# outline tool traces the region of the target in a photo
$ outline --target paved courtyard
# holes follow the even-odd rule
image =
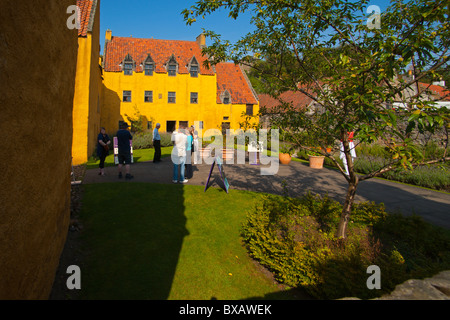
[[[335,170],[329,168],[317,169],[309,168],[307,163],[291,161],[289,165],[279,165],[279,169],[276,175],[260,175],[261,166],[248,164],[224,164],[223,168],[231,189],[246,190],[278,194],[282,194],[282,181],[286,182],[289,196],[301,195],[308,191],[321,194],[326,194],[339,201],[343,201],[346,193],[347,183],[343,176]],[[415,213],[431,223],[450,229],[450,194],[374,178],[370,180],[361,182],[358,187],[356,201],[374,201],[378,203],[383,202],[389,212],[399,210],[406,215]],[[131,180],[118,179],[117,167],[105,167],[106,176],[98,176],[98,169],[87,170],[82,184],[109,182],[117,182],[126,183],[143,182],[172,184],[172,171],[173,165],[170,158],[163,158],[162,162],[158,163],[148,162],[136,163],[131,165],[131,174],[135,177]],[[188,181],[188,185],[205,185],[212,165],[204,164],[193,165],[194,177]],[[211,176],[209,187],[223,187],[218,170],[216,165]]]

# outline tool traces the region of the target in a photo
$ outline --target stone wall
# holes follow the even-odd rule
[[[70,188],[72,125],[72,110],[77,52],[77,30],[68,30],[66,22],[70,15],[66,12],[69,5],[77,4],[75,0],[36,0],[31,1],[1,1],[0,7],[0,148],[2,156],[0,194],[0,299],[47,299],[50,293],[60,256],[66,239],[70,215]]]
[[[395,290],[391,294],[382,296],[379,300],[450,300],[450,271],[444,271],[430,278],[426,278],[422,280],[414,279],[408,280],[401,284],[396,286]]]
[[[397,285],[393,291],[389,294],[384,295],[374,300],[450,300],[450,270],[443,271],[432,277],[423,279],[410,279],[401,284]],[[360,300],[357,298],[351,297],[353,298],[344,298],[341,300]]]

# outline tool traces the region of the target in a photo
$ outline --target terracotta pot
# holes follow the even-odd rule
[[[323,168],[324,158],[326,157],[322,156],[319,156],[309,155],[309,166],[312,168],[320,169]]]
[[[291,155],[286,153],[279,153],[279,159],[281,164],[286,164],[286,165],[290,163],[291,161]]]
[[[208,158],[210,156],[211,150],[209,147],[203,147],[199,149],[200,157],[204,159]]]
[[[222,159],[225,160],[232,160],[234,157],[234,149],[223,149],[222,152]]]

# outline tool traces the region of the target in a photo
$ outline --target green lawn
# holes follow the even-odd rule
[[[153,147],[148,149],[139,149],[133,150],[133,156],[134,162],[152,161],[154,156],[154,151]],[[90,157],[87,163],[87,169],[91,169],[98,168],[100,160]],[[111,166],[115,166],[114,161],[114,156],[112,151],[110,151],[110,154],[106,157],[105,162],[105,167]],[[173,146],[168,147],[161,147],[161,156],[162,158],[166,157],[170,157]]]
[[[84,251],[86,255],[82,269],[83,278],[82,282],[81,299],[203,299],[231,300],[256,298],[285,299],[293,299],[293,291],[283,291],[264,275],[247,255],[246,250],[241,244],[240,231],[247,211],[263,195],[255,193],[233,190],[228,194],[221,189],[210,188],[205,192],[203,186],[150,184],[146,183],[112,183],[84,185],[83,208],[80,217],[84,224],[82,240]]]

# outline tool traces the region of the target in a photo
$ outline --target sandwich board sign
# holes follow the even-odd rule
[[[117,165],[119,163],[118,156],[118,141],[117,137],[114,137],[113,140],[114,157],[114,163]]]
[[[229,186],[229,184],[227,179],[222,165],[223,163],[221,158],[220,157],[216,157],[213,162],[211,166],[207,181],[205,187],[204,191],[205,193],[208,187],[212,172],[216,163],[219,169],[220,176],[225,188],[225,190],[228,194]]]

